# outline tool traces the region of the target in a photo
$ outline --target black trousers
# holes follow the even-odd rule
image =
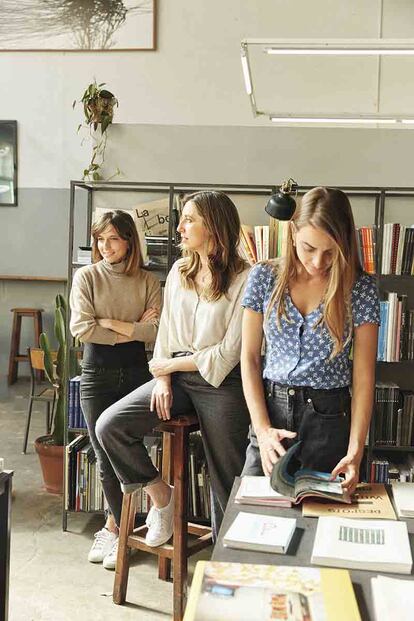
[[[297,438],[283,440],[283,445],[287,448],[297,441],[302,440],[301,450],[298,456],[299,466],[329,473],[347,453],[349,439],[351,416],[351,398],[348,386],[329,390],[290,386],[282,386],[269,380],[264,380],[264,387],[267,407],[272,427],[297,432]],[[250,430],[250,442],[242,475],[263,475],[257,438],[252,427]]]
[[[180,372],[172,375],[173,404],[172,409],[172,416],[196,411],[198,418],[212,487],[212,527],[215,535],[218,531],[235,477],[240,475],[244,462],[248,439],[249,415],[243,394],[239,365],[228,374],[219,388],[212,387],[198,372]],[[143,439],[157,424],[159,420],[155,412],[150,412],[150,404],[151,394],[156,380],[152,380],[107,409],[98,420],[96,430],[97,438],[119,479],[125,492],[130,492],[156,479],[159,475],[151,460],[143,443]],[[107,495],[107,499],[112,509],[112,499]],[[119,519],[113,507],[113,512],[119,525]]]

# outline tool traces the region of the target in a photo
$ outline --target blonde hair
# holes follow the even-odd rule
[[[208,255],[208,266],[211,276],[211,282],[208,290],[204,292],[204,296],[211,301],[217,301],[222,295],[227,293],[235,275],[240,273],[248,266],[238,254],[238,249],[240,233],[240,221],[237,209],[229,197],[225,193],[214,191],[201,191],[185,197],[184,204],[191,201],[195,206],[210,236],[212,248]],[[190,250],[183,250],[184,261],[179,268],[182,286],[186,288],[195,288],[195,278],[201,267],[201,261],[198,253]]]
[[[138,236],[136,227],[132,217],[126,212],[119,210],[107,211],[93,224],[91,232],[93,240],[92,243],[92,262],[96,263],[102,260],[102,256],[98,248],[98,237],[111,225],[115,228],[119,236],[124,240],[128,242],[128,247],[125,259],[126,263],[125,272],[126,275],[135,275],[138,269],[142,266],[143,262],[139,244]]]
[[[333,348],[330,358],[332,359],[342,351],[346,343],[351,339],[352,331],[351,293],[354,283],[362,271],[357,249],[356,231],[350,203],[346,195],[340,190],[323,187],[316,187],[306,193],[297,207],[292,220],[297,230],[310,225],[324,231],[335,243],[333,259],[329,272],[327,288],[323,299],[324,307],[322,316],[314,327],[324,324],[327,328],[333,341]],[[291,321],[286,315],[285,294],[290,282],[296,278],[298,261],[292,235],[292,225],[289,225],[287,235],[286,257],[273,264],[276,274],[275,284],[265,316],[265,322],[269,319],[272,308],[277,305],[276,316],[278,328],[281,329],[281,318]]]

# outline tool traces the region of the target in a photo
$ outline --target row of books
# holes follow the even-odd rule
[[[87,435],[79,435],[65,447],[65,466],[66,472],[65,509],[75,511],[96,511],[103,510],[103,494],[94,451]],[[210,480],[205,460],[200,433],[196,433],[191,436],[189,448],[189,503],[188,510],[191,517],[203,521],[211,521]],[[162,441],[160,437],[146,437],[144,442],[150,457],[155,467],[160,471],[162,466]],[[151,506],[151,501],[144,488],[137,490],[136,499],[136,510],[140,513],[147,513]]]
[[[239,251],[241,255],[250,265],[254,265],[256,262],[284,256],[286,249],[287,234],[289,223],[270,218],[269,225],[260,225],[254,226],[242,224],[241,231]]]
[[[81,405],[80,396],[80,376],[76,376],[69,380],[68,417],[68,429],[82,429],[87,428]]]
[[[375,390],[375,417],[373,422],[375,431],[374,436],[375,444],[391,446],[400,446],[405,447],[414,446],[414,393],[411,391],[401,390],[398,385],[392,382],[377,382]]]
[[[380,325],[378,337],[377,361],[394,362],[402,360],[414,360],[414,309],[407,309],[407,294],[398,295],[396,292],[388,292],[386,300],[380,302]]]
[[[95,453],[87,435],[79,435],[65,447],[65,468],[66,472],[64,493],[65,501],[65,509],[73,511],[102,511],[104,508],[104,498]]]
[[[382,260],[381,270],[382,274],[414,275],[414,225],[408,226],[397,223],[386,223],[383,229]]]
[[[370,274],[375,274],[377,270],[376,259],[376,228],[372,226],[357,227],[357,247],[360,261],[364,271]]]
[[[408,456],[405,463],[394,463],[385,458],[372,460],[369,470],[368,476],[370,483],[390,483],[399,482],[404,484],[414,482],[414,461],[412,456]]]

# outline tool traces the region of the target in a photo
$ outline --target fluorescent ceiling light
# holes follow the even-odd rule
[[[247,55],[242,53],[241,58],[242,67],[245,84],[246,91],[248,95],[252,95],[252,85],[248,60]]]
[[[382,49],[378,48],[368,49],[343,49],[339,48],[323,49],[294,49],[272,48],[264,48],[263,51],[270,55],[390,55],[407,56],[414,55],[414,50],[408,49],[403,50],[393,49]]]
[[[295,114],[276,113],[258,109],[256,103],[254,92],[254,83],[249,61],[249,47],[259,46],[265,53],[284,56],[293,55],[304,56],[308,55],[353,56],[363,55],[380,56],[386,55],[395,56],[414,56],[414,39],[289,39],[244,39],[241,44],[241,59],[246,91],[250,98],[254,116],[268,116],[272,122],[281,124],[286,123],[345,124],[372,125],[382,124],[403,125],[414,125],[414,117],[405,113],[391,114],[378,113],[366,114],[338,113],[330,115],[324,114],[317,115],[304,112]],[[377,90],[379,93],[379,85],[380,73],[378,68],[377,74],[378,86]]]
[[[291,116],[280,116],[273,114],[268,116],[272,122],[279,123],[338,123],[361,124],[395,124],[401,122],[395,118],[373,117],[352,117],[346,116],[342,117],[340,116],[332,117],[324,116],[326,117],[312,116],[307,117]],[[413,123],[414,121],[408,121]]]

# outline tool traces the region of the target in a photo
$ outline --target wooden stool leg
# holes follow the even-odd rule
[[[175,502],[174,515],[173,564],[173,621],[182,621],[187,597],[187,541],[188,535],[187,531],[188,513],[187,505],[188,493],[188,433],[182,429],[178,429],[174,435],[173,446],[174,468],[174,498]]]
[[[34,329],[35,347],[37,348],[40,346],[39,341],[42,330],[42,315],[40,311],[37,311],[33,317],[34,321]],[[36,378],[38,382],[44,381],[45,377],[44,372],[40,370],[35,370]]]
[[[21,316],[15,312],[13,315],[13,320],[11,338],[10,355],[9,360],[8,381],[8,385],[15,383],[17,379],[17,364],[16,356],[18,355],[20,343],[21,321]]]
[[[116,604],[124,604],[126,596],[129,572],[129,559],[128,538],[132,533],[134,527],[136,502],[134,493],[130,494],[124,494],[123,501],[119,534],[118,552],[116,565],[115,576],[113,591],[113,602]]]
[[[162,479],[168,484],[172,484],[172,472],[173,468],[172,459],[172,435],[167,432],[163,432],[163,439],[162,444],[163,448],[162,457]],[[159,555],[158,560],[158,578],[161,580],[167,581],[171,579],[171,559]]]

